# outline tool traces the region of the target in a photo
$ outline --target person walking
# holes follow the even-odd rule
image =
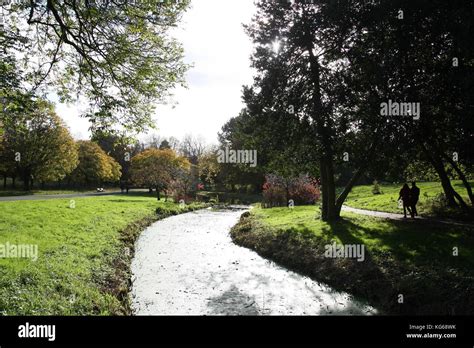
[[[419,198],[420,193],[420,189],[416,186],[416,182],[412,182],[412,186],[410,190],[410,200],[411,214],[412,218],[415,218],[415,216],[418,216],[417,209],[416,205],[417,205]]]
[[[411,216],[412,214],[412,213],[410,209],[410,189],[408,185],[408,184],[405,183],[400,191],[398,201],[402,200],[404,213],[404,218],[407,218],[407,209]]]

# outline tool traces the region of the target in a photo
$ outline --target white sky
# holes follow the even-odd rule
[[[255,11],[253,0],[192,0],[191,8],[183,15],[183,20],[175,35],[185,48],[185,62],[195,65],[188,72],[186,77],[188,88],[177,88],[172,99],[177,104],[174,109],[169,105],[159,105],[154,117],[158,130],[153,130],[148,134],[155,133],[166,137],[173,136],[180,139],[187,134],[202,135],[208,143],[217,143],[217,133],[228,119],[237,115],[243,106],[241,95],[242,85],[252,83],[252,72],[249,59],[252,51],[252,44],[242,28],[242,23],[249,23]],[[75,138],[85,139],[89,136],[87,120],[79,118],[79,105],[68,105],[57,104],[56,108],[58,113],[66,122]]]

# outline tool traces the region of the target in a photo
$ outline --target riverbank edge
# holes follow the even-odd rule
[[[131,268],[131,264],[135,254],[135,246],[138,239],[143,231],[157,221],[173,216],[204,209],[210,207],[210,204],[202,203],[196,203],[182,207],[177,206],[176,209],[166,209],[159,206],[154,213],[129,224],[123,229],[119,231],[119,238],[120,242],[119,249],[123,251],[117,254],[113,259],[110,266],[112,271],[107,275],[103,286],[102,291],[116,298],[121,305],[120,310],[112,315],[127,316],[133,316],[133,311],[131,305],[132,275]]]
[[[251,213],[244,213],[237,224],[229,231],[234,244],[253,250],[263,257],[269,259],[286,268],[307,276],[316,281],[325,283],[338,291],[344,291],[378,309],[380,315],[472,315],[474,311],[474,287],[469,277],[461,277],[446,270],[440,274],[439,269],[424,267],[406,266],[395,260],[389,253],[383,252],[377,253],[371,252],[363,263],[352,259],[333,259],[323,257],[327,241],[315,236],[299,236],[290,230],[278,230],[263,225]],[[403,303],[399,303],[400,295],[403,295]]]

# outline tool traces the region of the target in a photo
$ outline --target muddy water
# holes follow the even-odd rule
[[[285,269],[261,257],[254,252],[234,244],[229,235],[230,228],[237,223],[242,211],[217,211],[204,210],[171,217],[157,222],[143,232],[137,243],[135,257],[132,263],[132,306],[136,315],[352,315],[364,315],[377,313],[375,309],[356,301],[346,293],[336,292],[327,286]]]

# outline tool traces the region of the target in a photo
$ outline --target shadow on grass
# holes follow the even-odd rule
[[[330,232],[339,237],[343,243],[361,242],[374,249],[390,251],[399,261],[416,264],[439,264],[448,267],[459,267],[474,268],[474,228],[458,226],[448,226],[419,220],[411,221],[385,221],[381,224],[367,226],[355,223],[348,218],[331,224]],[[461,248],[462,252],[459,256],[453,257],[453,247]]]
[[[472,275],[472,232],[461,230],[446,231],[446,226],[435,226],[427,224],[411,224],[391,221],[374,224],[356,219],[345,219],[332,223],[323,225],[320,235],[305,226],[279,229],[264,226],[252,217],[242,219],[230,234],[236,243],[253,249],[263,256],[271,259],[289,268],[310,276],[315,280],[324,282],[336,289],[365,299],[376,308],[390,314],[474,314],[474,305],[469,294],[473,292]],[[356,244],[365,245],[365,260],[361,263],[352,258],[328,258],[324,256],[325,246],[338,239],[337,244]],[[465,254],[463,257],[453,257],[452,246],[458,244]],[[398,303],[399,295],[403,295],[403,303]]]

